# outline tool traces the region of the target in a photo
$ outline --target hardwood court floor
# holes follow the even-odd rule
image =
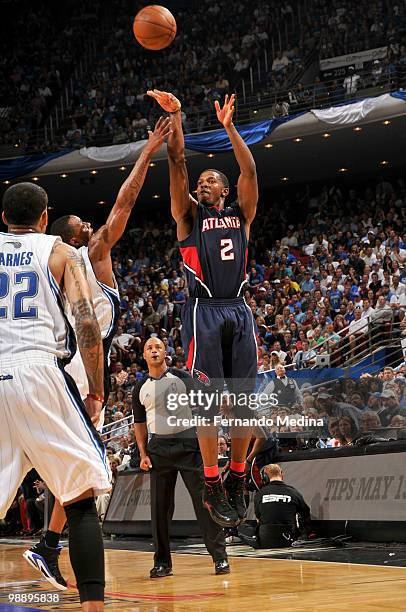
[[[132,612],[206,612],[272,611],[277,612],[332,611],[372,612],[393,611],[400,612],[406,610],[406,568],[337,563],[259,558],[231,558],[232,573],[225,576],[214,576],[212,564],[208,556],[189,554],[173,554],[175,576],[151,581],[148,576],[152,561],[151,553],[120,550],[106,550],[106,610]],[[17,545],[0,545],[0,612],[16,609],[8,606],[9,595],[50,593],[47,582],[21,558],[24,547]],[[60,601],[56,603],[20,603],[18,610],[80,610],[77,594],[73,588],[60,593]],[[63,550],[60,566],[63,574],[71,580],[73,576],[68,557],[68,551]]]

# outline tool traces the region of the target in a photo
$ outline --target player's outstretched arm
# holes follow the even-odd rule
[[[197,211],[196,202],[189,194],[189,183],[185,155],[185,148],[181,116],[181,103],[173,94],[156,90],[146,92],[156,100],[165,111],[171,113],[172,127],[172,132],[168,139],[168,157],[170,180],[171,210],[172,215],[177,224],[177,236],[178,240],[182,240],[186,238],[192,230],[194,221]]]
[[[94,268],[98,266],[100,270],[95,271],[97,278],[101,280],[108,275],[107,284],[111,285],[112,271],[111,273],[110,251],[123,234],[134,204],[143,185],[152,156],[161,146],[171,133],[171,119],[161,117],[156,124],[154,132],[149,132],[148,141],[130,174],[121,187],[113,207],[106,222],[92,237],[89,243],[89,257]]]
[[[90,288],[87,281],[85,268],[82,258],[75,248],[58,241],[54,246],[50,256],[49,265],[51,272],[61,287],[66,293],[75,321],[75,327],[77,342],[87,375],[90,394],[101,399],[89,398],[85,402],[89,415],[93,422],[97,422],[103,405],[104,383],[104,372],[103,347],[99,325],[94,312]]]
[[[223,107],[221,108],[219,102],[215,100],[215,106],[218,119],[222,124],[226,130],[231,142],[235,156],[240,168],[240,174],[237,187],[238,201],[246,222],[249,227],[255,216],[258,199],[258,187],[255,161],[248,147],[236,129],[232,121],[234,111],[235,93],[230,96],[226,95]]]

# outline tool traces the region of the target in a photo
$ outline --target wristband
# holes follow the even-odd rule
[[[94,399],[92,400],[98,401],[102,403],[104,403],[104,397],[94,394],[90,393],[88,395],[87,393],[87,398]]]

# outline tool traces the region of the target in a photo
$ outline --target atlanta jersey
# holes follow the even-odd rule
[[[191,234],[184,240],[179,243],[188,279],[189,293],[191,297],[230,299],[241,296],[246,282],[247,248],[247,241],[244,218],[237,202],[223,209],[197,204],[198,209],[196,219]]]
[[[48,262],[53,246],[61,238],[38,233],[13,234],[0,232],[0,360],[4,357],[12,360],[14,356],[19,357],[28,351],[44,351],[67,363],[74,354],[76,349],[75,336],[64,312],[65,301],[59,288],[48,267]]]

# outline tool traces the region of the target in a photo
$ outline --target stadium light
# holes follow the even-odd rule
[[[36,177],[32,177],[32,180],[36,182],[40,179],[39,178],[35,176]]]
[[[125,171],[126,170],[126,166],[120,166],[119,169],[121,171]]]
[[[98,171],[97,170],[93,170],[89,172],[93,175],[96,175]]]
[[[296,138],[295,138],[292,140],[296,143],[298,143],[302,142],[303,139],[298,137]]]
[[[331,134],[326,132],[327,133],[323,133],[322,136],[322,137],[326,139],[331,137]]]
[[[283,182],[287,182],[289,179],[289,177],[282,177],[281,180]]]
[[[151,167],[155,167],[156,165],[156,163],[154,162],[150,162],[149,166]]]
[[[12,181],[6,180],[3,182],[5,185],[9,185],[11,182]]]
[[[362,128],[358,126],[356,127],[354,127],[353,130],[354,132],[358,132],[362,131]]]
[[[274,148],[273,147],[274,145],[270,143],[268,143],[263,146],[268,149]]]
[[[61,176],[59,177],[64,179],[68,177],[68,174],[64,173],[60,175]]]
[[[385,160],[381,160],[383,161],[380,161],[380,165],[383,166],[389,165],[389,161]]]
[[[383,120],[383,125],[387,126],[391,124],[391,121],[389,120],[385,120],[384,122]]]
[[[159,194],[155,194],[151,197],[153,197],[153,199],[159,199],[160,197],[160,195]]]
[[[341,169],[340,167],[338,171],[341,173],[344,173],[348,171],[348,168],[346,168],[342,167]]]
[[[207,155],[208,158],[212,158],[216,155],[214,153],[210,153],[208,154]]]

